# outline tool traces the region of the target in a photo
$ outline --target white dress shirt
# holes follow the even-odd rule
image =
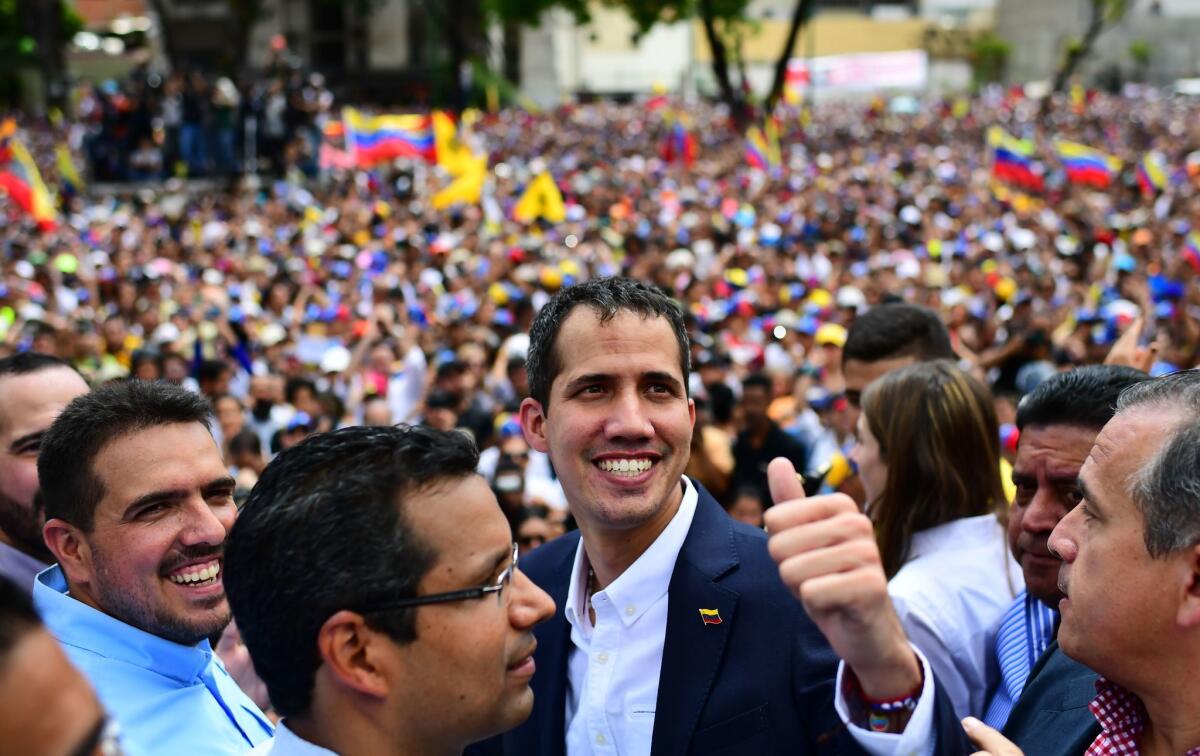
[[[589,567],[582,539],[577,550],[563,615],[571,627],[566,704],[567,752],[573,756],[584,754],[632,756],[649,756],[667,623],[668,589],[674,567],[694,517],[698,498],[694,485],[684,485],[684,493],[678,511],[655,541],[629,568],[603,590],[592,595],[591,603],[597,619],[593,627],[585,605]]]
[[[249,752],[247,756],[337,756],[336,752],[316,745],[300,737],[291,731],[286,725],[286,720],[282,720],[276,726],[275,736],[272,740],[262,743]]]
[[[666,629],[669,585],[677,560],[692,523],[699,497],[694,486],[684,475],[684,493],[678,512],[656,540],[628,569],[603,590],[591,595],[596,624],[592,625],[585,605],[589,566],[582,539],[577,549],[563,614],[571,627],[572,647],[569,651],[565,711],[567,755],[572,756],[650,756],[651,745]],[[848,707],[841,692],[844,663],[838,669],[835,707],[852,736],[872,756],[929,754],[933,753],[934,681],[924,656],[917,650],[926,678],[921,697],[903,734],[878,734],[848,723]]]
[[[993,514],[956,520],[918,533],[913,537],[909,559],[889,583],[889,592],[910,641],[924,653],[959,716],[983,716],[987,694],[999,678],[992,651],[999,622],[1024,585],[1022,570],[1011,555],[1004,527]]]

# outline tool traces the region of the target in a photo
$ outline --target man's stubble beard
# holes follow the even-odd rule
[[[47,564],[54,564],[57,560],[45,544],[42,533],[42,527],[44,523],[44,509],[39,491],[34,496],[31,504],[28,508],[0,491],[0,528],[16,548],[29,556]]]

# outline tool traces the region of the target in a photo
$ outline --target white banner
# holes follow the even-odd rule
[[[929,66],[927,53],[920,50],[877,53],[863,53],[817,57],[810,59],[794,58],[789,61],[785,84],[789,101],[803,97],[810,84],[817,90],[824,92],[857,92],[886,89],[920,90],[925,88],[928,82]]]

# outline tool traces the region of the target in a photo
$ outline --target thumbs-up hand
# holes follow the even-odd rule
[[[768,466],[768,478],[774,506],[765,513],[771,557],[779,564],[781,578],[802,603],[840,658],[855,672],[864,693],[870,699],[883,700],[906,696],[921,686],[921,667],[909,644],[891,602],[872,523],[848,496],[837,494],[805,498],[803,488],[790,461],[778,457]]]

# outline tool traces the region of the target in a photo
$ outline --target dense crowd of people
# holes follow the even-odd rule
[[[1196,660],[1194,584],[1200,508],[1193,486],[1200,354],[1200,102],[1149,90],[1035,101],[1002,89],[897,113],[882,99],[781,112],[781,164],[748,166],[743,139],[718,106],[595,103],[461,116],[460,138],[489,156],[482,201],[438,210],[430,198],[449,181],[441,167],[407,160],[363,170],[319,168],[316,158],[335,104],[319,78],[290,75],[242,85],[192,74],[99,87],[84,94],[76,121],[21,124],[36,157],[70,143],[100,181],[219,175],[230,179],[220,192],[177,181],[65,195],[58,228],[41,230],[6,199],[0,267],[0,569],[33,595],[37,607],[0,622],[0,651],[44,622],[91,685],[132,752],[298,752],[305,741],[339,752],[452,753],[541,753],[842,752],[968,752],[967,739],[994,753],[1193,753],[1200,743],[1173,715],[1196,702],[1176,672]],[[995,124],[1040,146],[1041,191],[1027,192],[995,178],[986,133]],[[1124,161],[1105,188],[1074,183],[1047,146],[1056,136],[1092,145]],[[516,221],[511,210],[532,178],[548,170],[566,203],[564,221]],[[241,122],[250,110],[269,125],[254,146],[269,171],[247,171]],[[672,159],[660,147],[685,111],[696,159]],[[1147,152],[1161,153],[1169,170],[1163,186],[1147,188],[1136,173]],[[1050,726],[1041,707],[1068,691],[1082,701]],[[103,718],[88,736],[118,738]]]

